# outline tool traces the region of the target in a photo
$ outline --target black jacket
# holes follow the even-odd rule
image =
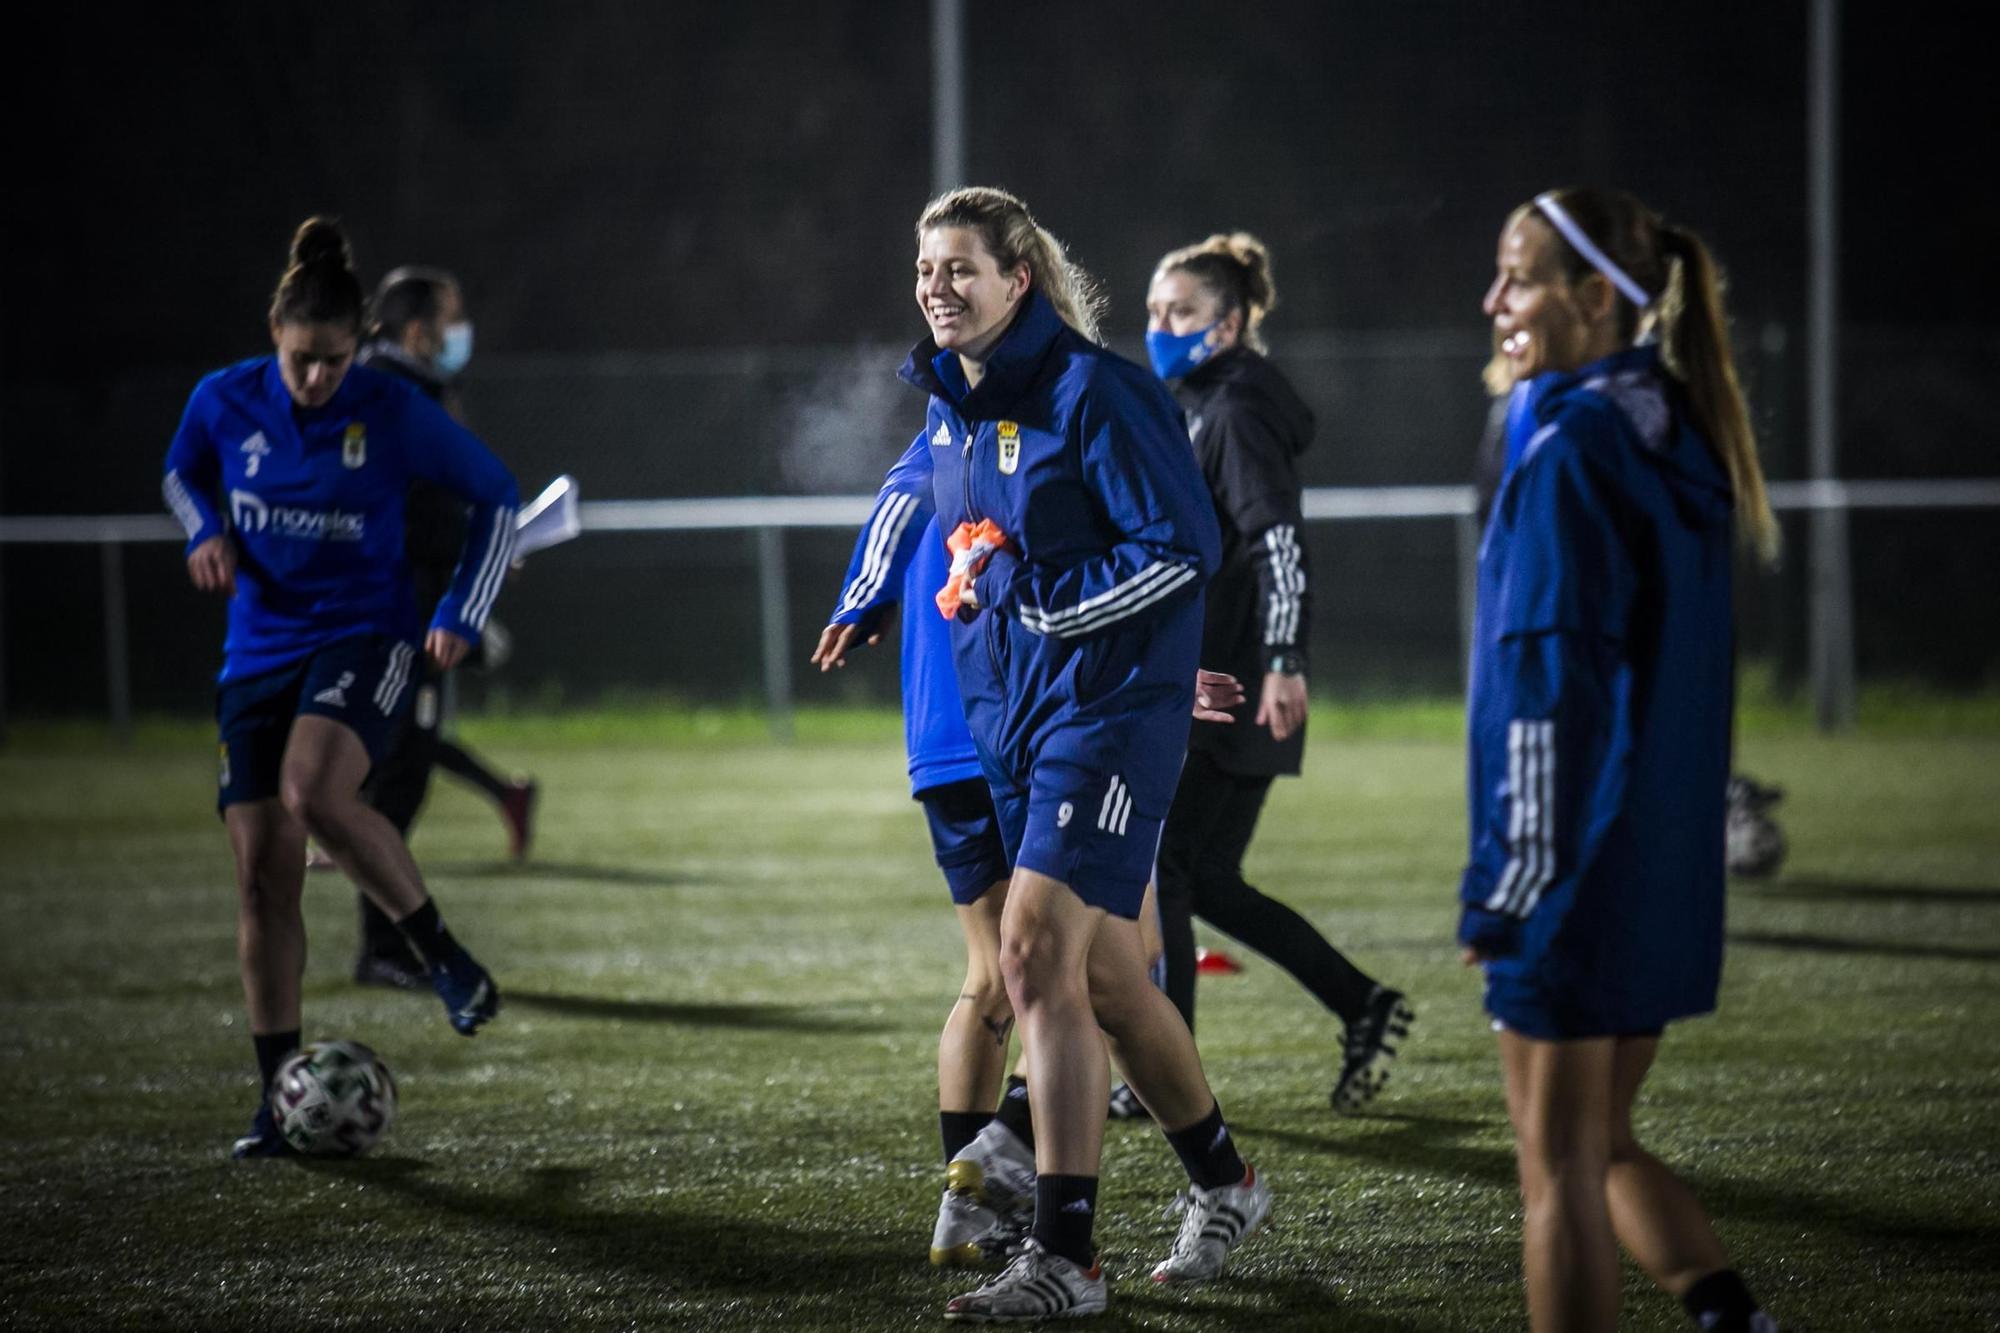
[[[1274,655],[1293,652],[1303,661],[1309,637],[1308,565],[1301,529],[1301,488],[1295,459],[1312,443],[1315,417],[1281,374],[1259,353],[1239,346],[1202,365],[1173,386],[1187,417],[1192,443],[1215,504],[1222,533],[1222,567],[1207,589],[1202,666],[1235,674],[1248,692],[1234,724],[1195,722],[1189,747],[1209,753],[1224,770],[1249,776],[1299,773],[1304,729],[1280,743],[1254,722],[1264,675]]]
[[[468,508],[457,496],[428,482],[415,481],[407,494],[405,514],[405,559],[410,568],[421,615],[428,620],[449,585],[464,545]],[[387,338],[371,341],[360,350],[356,362],[405,377],[457,418],[456,399],[447,383],[428,367],[412,359]]]

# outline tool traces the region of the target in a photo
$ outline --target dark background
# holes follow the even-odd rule
[[[160,459],[187,393],[202,371],[268,349],[262,315],[293,227],[313,211],[339,214],[352,232],[364,283],[402,262],[441,263],[462,276],[479,349],[463,383],[471,419],[533,491],[559,470],[577,474],[588,498],[868,491],[921,419],[921,404],[891,373],[921,326],[910,299],[913,220],[930,192],[930,15],[924,0],[874,3],[248,6],[118,15],[86,9],[22,20],[9,49],[0,513],[154,512]],[[1016,189],[1110,288],[1114,344],[1136,353],[1146,277],[1161,252],[1222,228],[1250,228],[1272,245],[1282,303],[1268,330],[1277,357],[1321,415],[1310,485],[1463,482],[1483,416],[1481,296],[1505,212],[1542,187],[1619,183],[1705,235],[1730,271],[1740,353],[1773,477],[1803,476],[1807,5],[1624,5],[976,3],[968,5],[968,177]],[[1984,409],[2000,354],[1987,76],[1970,45],[1896,7],[1849,4],[1843,32],[1841,472],[1848,477],[1994,476],[1997,428]],[[591,536],[535,561],[501,601],[521,648],[505,679],[515,698],[581,699],[624,688],[735,698],[756,690],[755,578],[748,535]],[[1966,689],[2000,683],[2000,620],[1989,582],[2000,548],[1992,512],[1858,516],[1853,529],[1862,672]],[[1457,670],[1453,534],[1448,521],[1314,525],[1316,671],[1332,689],[1452,689]],[[96,550],[7,547],[0,551],[8,704],[16,712],[90,711],[104,696]],[[188,589],[175,547],[130,549],[135,689],[141,708],[204,708],[223,613]],[[1804,529],[1790,522],[1787,569],[1747,583],[1743,638],[1788,683],[1802,660]],[[802,658],[846,561],[846,534],[791,539],[794,635]],[[892,661],[802,688],[892,698]]]

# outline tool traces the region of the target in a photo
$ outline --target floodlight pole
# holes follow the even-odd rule
[[[965,184],[965,41],[964,0],[932,0],[933,139],[932,146],[932,186],[934,195]]]
[[[1840,0],[1813,0],[1811,23],[1809,83],[1809,183],[1808,412],[1811,478],[1817,482],[1832,482],[1837,476],[1838,415],[1837,406],[1839,283],[1838,146]],[[1822,731],[1844,730],[1854,725],[1856,706],[1856,672],[1848,513],[1845,507],[1815,507],[1810,518],[1809,666],[1817,723]]]

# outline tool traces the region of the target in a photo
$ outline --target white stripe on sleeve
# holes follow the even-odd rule
[[[880,592],[907,524],[920,505],[916,496],[898,492],[886,498],[872,519],[861,569],[841,600],[840,612],[856,611],[869,604]]]

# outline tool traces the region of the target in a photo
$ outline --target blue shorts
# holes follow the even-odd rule
[[[1011,871],[1000,833],[990,789],[983,778],[972,778],[928,788],[915,795],[923,804],[938,865],[945,877],[953,903],[962,906],[975,902],[993,885],[1009,878]]]
[[[265,673],[224,683],[218,691],[216,708],[220,741],[218,812],[232,804],[274,798],[278,793],[282,762],[294,718],[305,715],[323,716],[346,725],[362,741],[372,765],[387,751],[408,709],[423,665],[416,645],[389,636],[363,633],[338,640],[293,663]]]
[[[1012,863],[1067,884],[1087,904],[1128,920],[1137,920],[1157,853],[1161,831],[1178,782],[1179,770],[1130,775],[1101,774],[1065,763],[1045,761],[1033,766],[1028,790],[995,788],[994,797],[1004,843]]]

